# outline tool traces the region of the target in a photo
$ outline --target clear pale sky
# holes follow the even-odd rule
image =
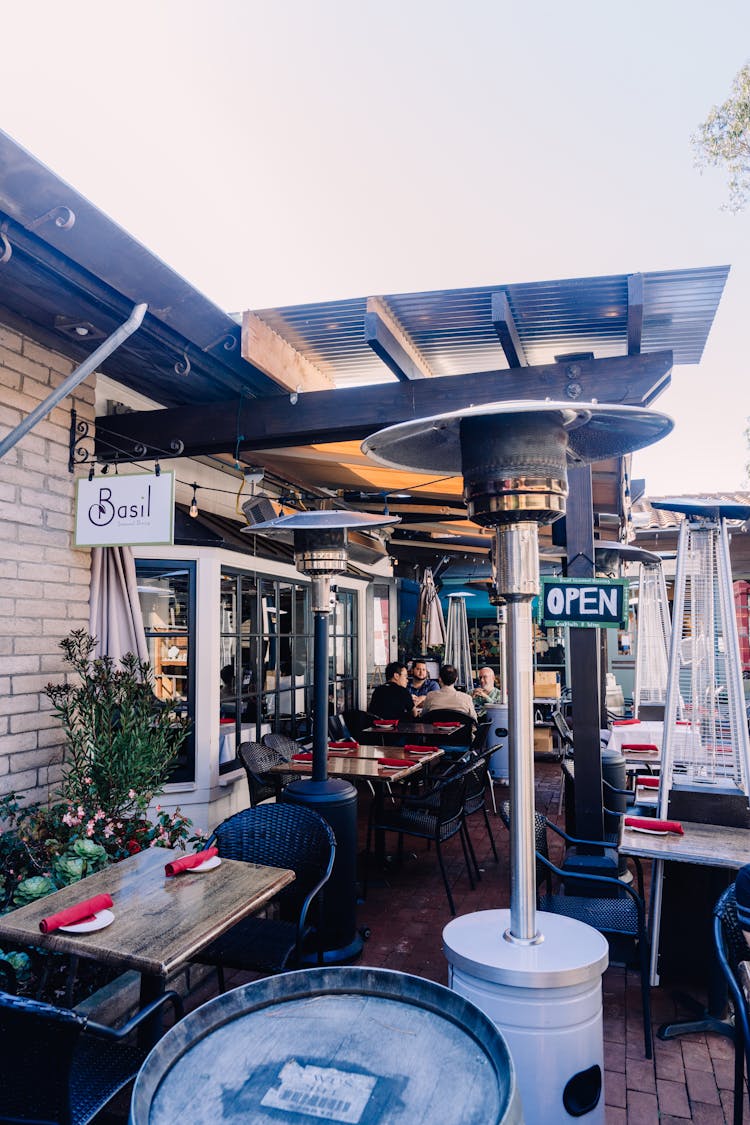
[[[733,267],[701,365],[674,369],[672,388],[654,404],[676,418],[676,433],[634,460],[634,476],[645,476],[650,496],[746,487],[748,392],[747,330],[750,319],[750,211],[736,216],[720,209],[727,195],[722,171],[696,172],[689,139],[712,105],[724,101],[736,72],[750,57],[750,4],[745,0],[631,0],[627,5],[590,0],[283,0],[128,0],[128,4],[33,1],[4,6],[0,126],[227,311],[372,294],[727,264]]]

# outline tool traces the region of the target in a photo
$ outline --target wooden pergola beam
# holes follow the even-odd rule
[[[294,404],[286,395],[218,402],[106,416],[97,420],[96,458],[100,461],[136,460],[165,454],[173,440],[183,443],[183,456],[213,455],[241,450],[268,450],[293,446],[359,440],[382,427],[470,406],[517,399],[565,399],[570,377],[567,363],[554,363],[531,367],[385,384],[300,394]],[[670,350],[642,355],[583,360],[576,362],[576,382],[579,400],[646,406],[668,385],[673,361]]]
[[[510,367],[525,367],[527,363],[526,356],[515,325],[507,295],[504,291],[498,291],[491,294],[491,318],[500,343]]]
[[[335,388],[332,376],[321,371],[258,316],[248,310],[243,313],[241,344],[242,356],[289,393],[328,390]]]
[[[381,297],[368,297],[364,322],[364,340],[401,382],[432,377],[433,373],[416,345]]]
[[[628,276],[628,305],[627,328],[627,339],[628,355],[635,355],[641,352],[643,321],[644,282],[642,272]]]

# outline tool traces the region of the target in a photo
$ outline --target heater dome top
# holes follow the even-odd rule
[[[635,562],[657,564],[661,562],[660,556],[636,545],[604,540],[595,540],[594,545],[597,563],[605,560],[608,556],[613,560],[625,562]]]
[[[496,415],[557,416],[568,434],[568,460],[573,463],[587,463],[618,456],[646,446],[667,435],[673,428],[673,421],[664,414],[639,407],[591,402],[576,403],[544,400],[517,400],[477,406],[395,425],[372,434],[362,444],[362,450],[374,460],[387,466],[418,471],[461,474],[461,451],[460,430],[463,419],[479,419]]]
[[[322,530],[327,531],[342,529],[367,530],[400,522],[399,517],[373,514],[366,514],[344,510],[315,510],[294,512],[243,528],[243,533],[266,533]]]
[[[654,509],[665,510],[683,514],[687,516],[744,521],[750,518],[750,506],[739,502],[731,501],[721,501],[717,499],[689,497],[677,497],[649,501]]]

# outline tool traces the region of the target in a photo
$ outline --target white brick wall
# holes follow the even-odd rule
[[[72,548],[75,477],[67,472],[70,409],[74,406],[81,420],[93,424],[95,376],[90,376],[0,460],[0,794],[15,789],[26,800],[47,800],[60,778],[62,734],[43,689],[48,681],[60,682],[66,672],[58,642],[74,628],[87,627],[91,552]],[[0,323],[0,436],[5,436],[74,369],[72,362]]]

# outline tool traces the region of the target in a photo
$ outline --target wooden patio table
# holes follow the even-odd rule
[[[165,874],[165,864],[183,853],[158,847],[143,851],[8,914],[0,916],[0,940],[84,957],[123,970],[135,970],[141,973],[141,1006],[163,993],[167,978],[192,958],[201,949],[245,917],[255,912],[295,878],[294,871],[224,859],[212,871],[187,872],[168,878]],[[96,895],[106,893],[112,897],[114,921],[107,927],[96,932],[73,934],[57,930],[43,935],[38,928],[41,919]],[[149,1039],[159,1034],[152,1026]]]
[[[454,733],[453,731],[444,727],[437,727],[433,724],[425,721],[404,721],[399,722],[398,726],[388,728],[376,726],[371,726],[362,730],[362,735],[383,740],[384,745],[396,745],[400,742],[411,740],[416,743],[423,742],[429,744]]]
[[[651,984],[658,985],[658,954],[662,904],[663,865],[667,861],[723,869],[727,872],[727,880],[731,881],[734,872],[750,860],[750,831],[746,829],[682,821],[684,834],[652,835],[624,827],[620,847],[621,854],[653,860],[649,920],[652,944],[651,957]],[[726,987],[715,959],[709,970],[709,1008],[698,1020],[678,1021],[663,1025],[658,1032],[661,1039],[668,1039],[685,1033],[713,1031],[732,1037],[731,1026],[721,1019],[725,1009]]]
[[[361,744],[356,751],[328,751],[328,776],[345,778],[353,782],[360,780],[373,783],[376,814],[382,812],[386,785],[391,782],[400,781],[415,776],[444,754],[443,749],[437,749],[429,754],[412,755],[401,748],[386,748]],[[312,761],[297,762],[291,761],[272,767],[269,773],[308,775],[312,773]],[[375,851],[376,861],[383,867],[387,862],[384,832],[377,830],[375,836]],[[384,767],[379,763],[383,757],[399,758],[410,763],[400,768]]]

